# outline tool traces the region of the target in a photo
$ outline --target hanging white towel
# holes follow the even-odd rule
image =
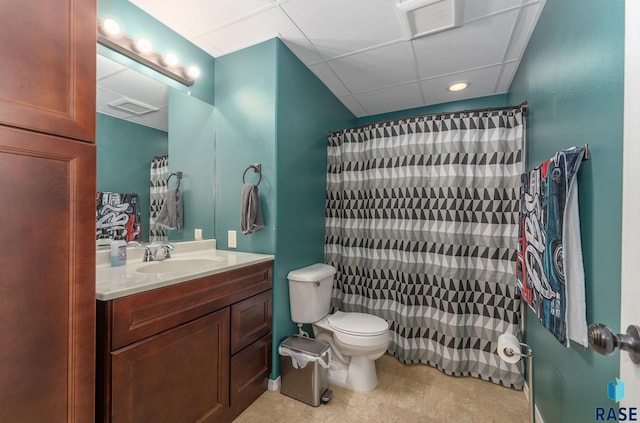
[[[246,235],[252,233],[265,227],[264,224],[258,194],[258,188],[256,184],[243,184],[241,203],[241,232]]]
[[[569,339],[588,349],[588,331],[586,317],[585,288],[585,279],[582,254],[578,198],[578,184],[575,174],[570,186],[566,203],[563,232],[564,252],[564,263],[567,282],[567,330]]]

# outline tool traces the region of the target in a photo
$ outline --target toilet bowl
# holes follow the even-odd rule
[[[389,327],[385,320],[373,315],[362,313],[347,313],[339,311],[326,317],[312,325],[316,339],[323,340],[331,346],[332,352],[332,360],[329,370],[329,379],[331,383],[356,391],[372,391],[377,385],[377,374],[374,362],[385,353],[390,341]]]
[[[324,264],[315,264],[303,268],[291,271],[288,275],[291,312],[292,319],[300,328],[300,333],[304,335],[302,324],[311,324],[316,338],[328,343],[332,349],[329,371],[329,382],[357,391],[372,391],[377,385],[377,378],[375,366],[375,360],[382,356],[387,349],[390,341],[389,325],[384,319],[370,314],[338,311],[329,315],[333,277],[336,272],[334,267]]]

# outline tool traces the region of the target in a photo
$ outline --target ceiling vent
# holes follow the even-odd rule
[[[139,101],[124,97],[122,98],[108,103],[108,105],[114,108],[122,110],[136,115],[140,115],[152,112],[158,111],[160,109],[155,107]]]
[[[463,0],[408,0],[402,2],[397,5],[404,26],[403,30],[407,39],[411,40],[462,26],[463,20]]]

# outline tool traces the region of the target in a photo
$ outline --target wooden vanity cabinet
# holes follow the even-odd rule
[[[255,265],[109,301],[97,301],[97,361],[96,422],[230,422],[265,390],[271,362],[271,302],[272,266],[270,262]]]

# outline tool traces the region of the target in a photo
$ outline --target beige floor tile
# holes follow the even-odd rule
[[[379,383],[374,391],[366,393],[352,391],[336,386],[330,386],[335,394],[329,404],[313,407],[276,392],[267,391],[236,419],[233,423],[253,423],[257,422],[288,423],[306,422],[323,423],[343,422],[366,423],[422,423],[426,422],[459,423],[526,423],[528,419],[528,404],[523,393],[493,383],[470,377],[454,377],[446,375],[434,368],[424,365],[404,365],[389,354],[376,361]]]

